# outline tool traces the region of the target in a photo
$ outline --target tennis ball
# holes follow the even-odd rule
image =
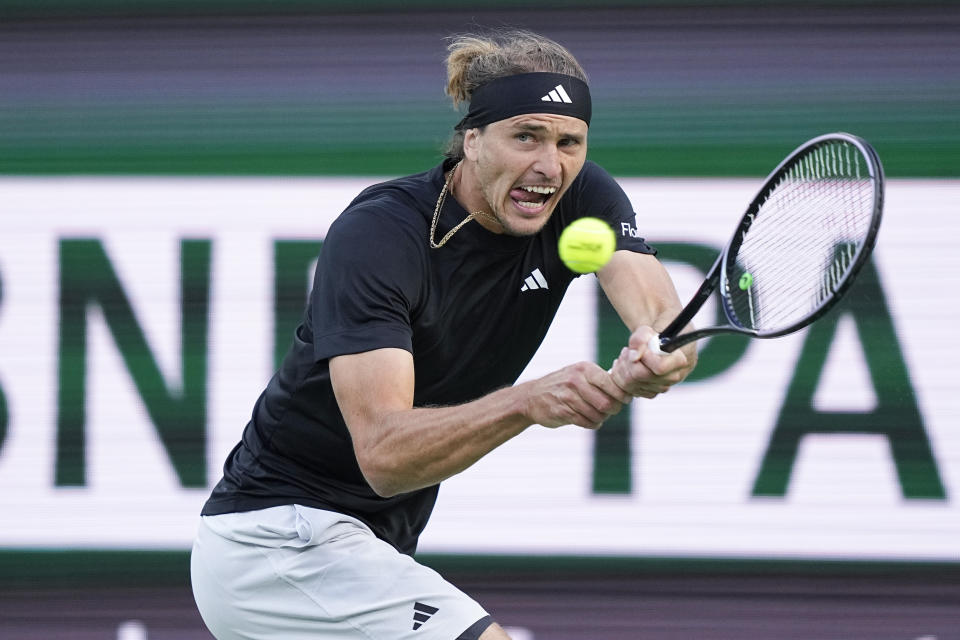
[[[560,236],[558,245],[560,258],[568,268],[577,273],[587,273],[594,272],[602,268],[611,258],[616,248],[616,238],[613,230],[608,223],[598,218],[590,217],[585,217],[576,220],[566,227]]]
[[[744,272],[741,276],[739,280],[739,288],[744,291],[745,291],[751,287],[753,283],[753,278],[752,274],[748,272]]]

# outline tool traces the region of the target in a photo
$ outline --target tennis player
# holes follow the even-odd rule
[[[443,480],[465,470],[495,448],[534,425],[596,429],[635,397],[654,398],[685,378],[695,363],[693,346],[665,355],[646,350],[647,341],[682,309],[673,284],[636,228],[636,217],[624,192],[602,168],[585,160],[592,103],[584,72],[571,54],[557,43],[527,31],[453,38],[449,47],[447,91],[455,105],[469,104],[440,167],[365,189],[333,223],[323,245],[311,295],[291,351],[254,406],[252,417],[203,510],[191,561],[194,595],[205,623],[218,639],[503,640],[509,637],[479,604],[412,557]],[[605,218],[618,233],[616,253],[597,278],[632,334],[610,371],[589,361],[572,364],[541,378],[514,384],[542,341],[574,274],[558,258],[557,243],[562,228],[583,215]]]

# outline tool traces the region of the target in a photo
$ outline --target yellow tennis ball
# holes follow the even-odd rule
[[[577,273],[587,273],[594,272],[602,268],[611,258],[616,248],[616,239],[614,231],[607,222],[595,217],[585,217],[576,220],[566,227],[560,236],[558,245],[560,258],[568,268]]]

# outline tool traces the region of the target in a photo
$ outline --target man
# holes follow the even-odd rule
[[[585,161],[591,104],[585,76],[574,58],[558,44],[529,32],[509,32],[490,37],[460,37],[450,45],[448,94],[470,106],[439,168],[365,189],[332,225],[323,246],[310,300],[290,353],[256,404],[252,418],[205,507],[192,558],[193,589],[202,616],[216,638],[502,640],[509,637],[477,603],[411,557],[434,504],[440,481],[463,471],[498,446],[536,424],[548,428],[571,424],[594,430],[635,397],[653,398],[684,378],[695,364],[694,347],[660,355],[647,349],[648,340],[682,308],[671,281],[638,233],[621,233],[613,259],[597,274],[601,285],[633,335],[609,371],[588,361],[574,364],[535,380],[514,384],[542,341],[573,274],[557,256],[557,237],[570,221],[587,215],[606,218],[618,231],[636,222],[627,196],[600,167]]]

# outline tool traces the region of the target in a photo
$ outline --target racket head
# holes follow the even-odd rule
[[[811,139],[796,149],[771,173],[747,209],[720,260],[719,293],[731,330],[765,339],[792,333],[824,315],[842,298],[869,257],[875,245],[881,220],[884,196],[884,174],[877,152],[863,139],[848,133],[833,133]]]

